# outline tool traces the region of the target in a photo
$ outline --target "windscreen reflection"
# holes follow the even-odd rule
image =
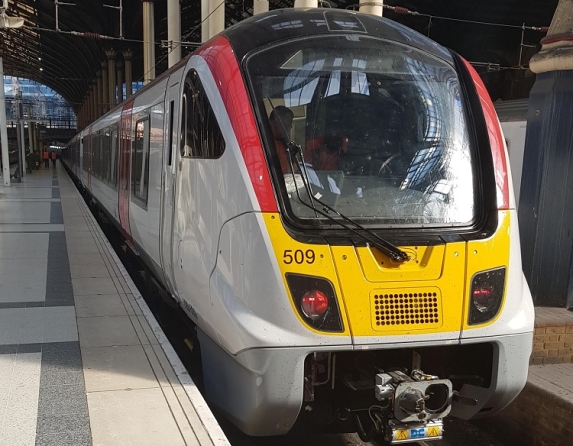
[[[404,45],[360,36],[327,37],[292,42],[264,50],[250,57],[247,62],[247,71],[262,116],[273,118],[263,126],[271,167],[279,172],[280,189],[287,197],[287,212],[299,219],[324,219],[299,201],[310,201],[301,175],[306,175],[313,195],[348,217],[372,225],[464,225],[474,219],[474,178],[471,153],[458,80],[455,70],[446,62]],[[291,168],[286,151],[289,142],[300,147],[304,164],[296,162]]]

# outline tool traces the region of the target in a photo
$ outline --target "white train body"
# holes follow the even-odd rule
[[[492,415],[511,402],[525,384],[533,330],[533,305],[522,273],[516,212],[505,149],[495,114],[479,78],[462,59],[410,30],[384,19],[347,12],[283,10],[261,15],[226,30],[141,91],[79,133],[65,151],[64,162],[117,227],[153,273],[196,324],[202,355],[206,396],[245,432],[255,435],[286,434],[297,420],[321,413],[326,424],[360,420],[358,430],[367,430],[369,409],[389,402],[390,412],[373,410],[386,436],[415,435],[416,429],[426,429],[424,438],[441,435],[440,419],[449,414],[465,418]],[[443,98],[444,106],[463,111],[445,125],[459,126],[468,121],[468,140],[463,144],[452,143],[452,158],[459,149],[470,154],[455,161],[473,177],[466,184],[447,163],[428,168],[452,171],[430,188],[414,189],[411,165],[400,172],[399,164],[383,181],[394,193],[424,201],[424,214],[437,207],[446,210],[431,215],[425,223],[397,219],[391,225],[352,216],[351,230],[330,218],[310,217],[291,203],[293,190],[280,171],[280,161],[270,145],[269,111],[288,102],[292,89],[276,95],[272,90],[285,88],[286,82],[257,80],[252,69],[260,52],[273,45],[293,45],[332,36],[351,45],[362,40],[409,48],[417,58],[416,66],[431,59],[459,85],[460,97]],[[439,387],[443,397],[434,409],[416,408],[416,423],[402,406],[399,369],[407,372],[405,380],[422,392]],[[328,89],[299,106],[292,102],[296,146],[309,148],[310,115],[323,113],[311,103],[333,96],[331,79]],[[378,300],[392,288],[412,308],[406,327],[400,319],[396,293],[396,323],[388,316],[387,328],[378,323]],[[320,178],[340,178],[355,185],[379,180],[386,169],[382,162],[377,174],[367,174],[365,165],[351,172],[348,166]],[[468,185],[471,217],[458,223],[451,203],[462,203],[461,186],[452,191],[452,181]],[[367,80],[372,94],[348,88],[348,119],[353,118],[351,104],[373,98],[376,82]],[[435,316],[418,319],[417,303],[427,291],[434,296]],[[361,62],[347,67],[342,53],[331,61],[338,70],[362,71]],[[299,163],[289,175],[298,189],[304,160],[292,156]],[[351,187],[363,203],[369,186]],[[279,74],[300,63],[293,59],[281,62]],[[379,236],[394,243],[390,248],[375,248]],[[335,76],[342,92],[345,74]],[[382,64],[376,69],[384,73],[393,66]],[[433,107],[427,98],[416,107]],[[485,282],[497,274],[497,284]],[[443,215],[451,215],[452,221],[442,222]],[[428,375],[415,374],[420,366]],[[308,297],[307,285],[315,295]]]

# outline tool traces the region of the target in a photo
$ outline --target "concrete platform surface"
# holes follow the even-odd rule
[[[72,446],[183,445],[228,446],[227,439],[125,270],[119,261],[66,172],[58,163],[57,167],[37,170],[7,188],[0,179],[0,445]]]

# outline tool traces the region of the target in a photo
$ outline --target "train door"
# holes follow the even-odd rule
[[[176,179],[177,169],[176,169],[178,149],[177,151],[179,128],[179,123],[177,117],[179,115],[180,103],[180,84],[178,78],[169,85],[166,97],[166,102],[165,137],[167,140],[164,145],[166,152],[163,157],[163,184],[160,241],[160,249],[161,265],[165,275],[165,282],[173,294],[177,294],[174,287],[173,266],[173,216]]]
[[[89,126],[85,135],[81,139],[83,146],[83,170],[84,170],[82,182],[87,189],[91,192],[92,191],[91,182],[92,155],[92,128],[93,127]]]
[[[131,233],[129,219],[130,187],[130,168],[132,128],[132,117],[133,101],[124,105],[121,115],[120,134],[119,170],[118,205],[119,219],[122,231],[127,243],[134,249]]]
[[[83,139],[84,137],[83,132],[78,139],[78,163],[76,167],[76,175],[82,183],[83,185],[84,179],[83,171],[84,159],[84,152]]]

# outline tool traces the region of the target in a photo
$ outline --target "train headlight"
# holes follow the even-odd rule
[[[301,300],[301,309],[305,316],[313,320],[316,320],[320,318],[325,314],[328,309],[329,305],[328,297],[320,291],[316,290],[312,290],[305,293]]]
[[[469,325],[474,325],[486,322],[494,318],[500,310],[504,294],[505,277],[506,267],[498,268],[481,272],[475,275],[472,280],[471,287],[469,319],[468,321]]]
[[[344,331],[341,317],[335,293],[334,288],[330,281],[320,277],[310,276],[288,273],[286,279],[296,308],[303,320],[311,327],[320,331],[335,332],[340,332]]]

